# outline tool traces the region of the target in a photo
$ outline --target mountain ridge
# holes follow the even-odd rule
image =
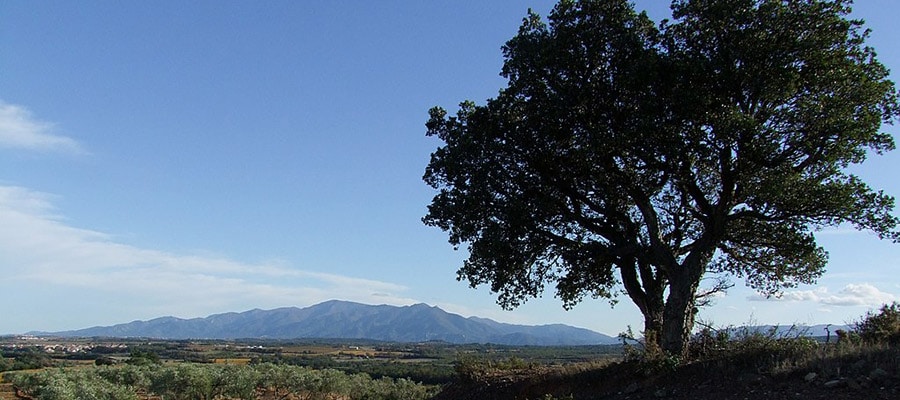
[[[188,319],[168,316],[113,325],[57,332],[37,332],[33,334],[69,337],[143,337],[163,339],[244,339],[257,338],[280,339],[323,338],[340,339],[365,339],[398,342],[442,341],[456,344],[471,343],[489,343],[505,345],[594,345],[619,343],[617,338],[586,329],[559,324],[529,326],[503,323],[480,317],[463,317],[423,303],[405,306],[371,305],[339,300],[331,300],[307,307],[282,307],[269,310],[253,309],[241,312],[229,312]]]

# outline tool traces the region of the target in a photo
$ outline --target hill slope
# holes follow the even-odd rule
[[[205,338],[210,339],[265,338],[281,339],[304,338],[350,338],[402,342],[443,341],[453,343],[489,343],[513,345],[580,345],[617,343],[615,338],[585,329],[562,325],[526,326],[500,323],[487,319],[474,317],[468,318],[446,312],[437,307],[420,304],[409,306],[368,305],[350,302],[333,300],[305,308],[288,307],[269,310],[254,309],[246,312],[217,314],[202,318],[184,319],[172,317],[165,317],[116,325],[53,333],[54,335],[70,337],[149,337],[171,339]]]

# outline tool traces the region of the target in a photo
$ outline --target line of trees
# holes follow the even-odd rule
[[[348,374],[332,369],[318,370],[290,365],[263,364],[248,366],[180,363],[172,365],[131,365],[73,369],[48,369],[37,373],[17,372],[4,374],[4,380],[11,382],[16,389],[33,398],[43,400],[99,399],[106,400],[138,400],[140,395],[158,396],[165,400],[175,399],[210,400],[216,398],[249,399],[272,398],[291,398],[309,400],[340,398],[357,400],[404,399],[426,399],[436,394],[438,388],[417,383],[407,379],[373,378],[366,374]]]
[[[44,352],[34,349],[23,349],[23,350],[12,352],[7,352],[4,354],[0,354],[0,372],[6,371],[30,369],[36,369],[53,366],[55,364],[52,358]]]

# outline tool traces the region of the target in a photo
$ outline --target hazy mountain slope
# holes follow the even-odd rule
[[[615,338],[585,329],[562,325],[527,326],[506,324],[478,317],[466,318],[423,304],[401,307],[382,305],[369,305],[333,300],[302,309],[293,307],[264,310],[255,309],[239,313],[216,314],[205,318],[182,319],[173,317],[165,317],[110,326],[53,333],[62,336],[151,337],[173,339],[206,338],[212,339],[267,338],[287,339],[294,338],[361,338],[387,341],[410,342],[437,340],[455,343],[489,343],[519,345],[580,345],[617,343]]]

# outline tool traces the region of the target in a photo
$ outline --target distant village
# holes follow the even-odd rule
[[[7,351],[13,351],[27,349],[38,349],[49,354],[69,354],[90,352],[99,347],[112,350],[116,352],[124,352],[128,350],[128,345],[124,343],[106,342],[101,343],[62,341],[51,338],[29,335],[19,335],[0,339],[0,350]]]

